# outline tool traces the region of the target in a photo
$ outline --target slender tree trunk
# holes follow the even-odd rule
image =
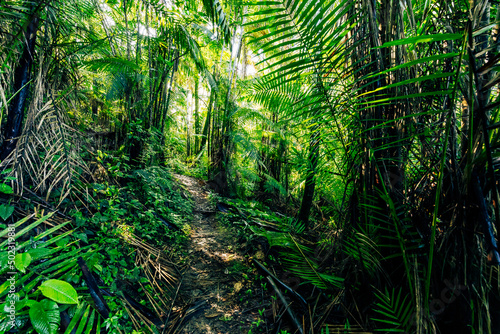
[[[140,33],[139,28],[140,27],[139,22],[141,22],[141,18],[140,11],[141,10],[137,9],[136,19],[137,23],[137,33],[136,52],[136,63],[138,66],[141,60],[141,46],[142,38]],[[147,29],[147,25],[146,24],[146,29]],[[148,31],[148,30],[145,31],[149,32]]]
[[[165,107],[165,111],[163,116],[163,120],[161,123],[161,131],[162,135],[164,133],[165,125],[168,115],[168,110],[170,102],[171,94],[173,83],[175,68],[176,67],[172,67],[171,69],[171,73],[170,82],[168,88],[167,98]]]
[[[0,160],[4,160],[15,148],[19,137],[21,135],[25,109],[27,104],[30,87],[31,69],[34,57],[36,35],[38,27],[38,18],[34,18],[27,28],[25,35],[26,42],[23,53],[14,74],[14,89],[15,95],[10,106],[4,133],[4,140],[0,154]]]
[[[200,134],[200,126],[199,105],[199,79],[198,75],[195,75],[194,98],[194,118],[195,124],[194,128],[195,142],[194,151],[197,152],[200,150],[200,139],[198,135]]]
[[[243,58],[242,59],[242,73],[241,75],[244,81],[246,79],[247,73],[248,60],[247,56],[248,52],[247,47],[247,43],[244,42],[246,41],[242,41]]]
[[[131,45],[130,40],[128,23],[127,10],[127,1],[125,0],[123,0],[123,6],[124,16],[126,35],[127,53],[127,60],[130,61],[131,59]]]
[[[210,96],[206,118],[203,129],[200,146],[196,153],[196,155],[200,154],[208,140],[210,135],[210,130],[211,118],[214,102],[217,98],[216,93],[214,90],[212,90]],[[208,147],[207,152],[210,152],[210,149]]]
[[[316,171],[317,166],[319,157],[319,153],[320,133],[317,127],[312,131],[310,138],[310,145],[308,159],[308,166],[305,186],[300,210],[298,215],[298,219],[307,227],[308,226],[310,213],[314,196]]]
[[[154,86],[152,84],[153,80],[152,69],[153,62],[152,62],[151,41],[151,36],[148,35],[148,66],[149,88],[149,100],[148,104],[151,105],[153,96],[153,90]],[[146,7],[145,20],[145,22],[146,28],[149,34],[149,1]],[[151,118],[150,116],[150,126],[152,126]]]
[[[191,155],[191,146],[192,148],[191,141],[191,122],[190,122],[192,115],[192,104],[191,106],[192,98],[192,93],[189,89],[187,96],[187,101],[186,106],[187,104],[186,121],[186,158],[190,157]]]
[[[93,96],[91,105],[92,111],[92,116],[95,120],[95,117],[98,117],[98,103],[97,99],[98,93],[98,83],[96,78],[93,78],[93,82],[92,86],[93,90]]]

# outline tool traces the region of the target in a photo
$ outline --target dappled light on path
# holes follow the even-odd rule
[[[175,178],[180,182],[191,195],[195,203],[194,213],[191,224],[190,239],[187,246],[185,262],[186,266],[183,273],[183,284],[180,290],[180,297],[186,304],[195,304],[201,301],[206,301],[203,308],[199,310],[186,321],[178,332],[183,333],[217,334],[221,333],[247,333],[258,318],[258,305],[262,300],[255,294],[249,295],[255,289],[254,282],[244,279],[239,269],[248,265],[247,260],[243,255],[243,250],[236,237],[225,227],[218,222],[215,215],[215,209],[211,207],[208,197],[208,192],[198,180],[187,176],[174,174]],[[241,296],[246,290],[248,295]]]

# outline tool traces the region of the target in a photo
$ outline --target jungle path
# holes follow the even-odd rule
[[[178,174],[174,174],[175,179],[185,187],[195,201],[190,235],[184,252],[185,256],[184,260],[185,266],[177,304],[192,305],[189,314],[176,333],[203,334],[248,333],[251,328],[253,333],[260,332],[263,328],[262,314],[259,314],[259,309],[269,308],[268,296],[264,296],[258,283],[251,279],[255,277],[254,269],[248,265],[247,245],[239,243],[236,235],[225,225],[217,221],[215,213],[215,208],[211,207],[207,197],[209,193],[200,182],[194,178]],[[263,252],[258,252],[257,256],[262,256]]]

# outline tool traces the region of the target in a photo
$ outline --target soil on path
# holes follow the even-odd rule
[[[260,332],[262,325],[259,311],[269,307],[267,297],[263,295],[259,284],[250,279],[256,276],[244,255],[248,247],[244,244],[239,244],[236,236],[230,229],[217,221],[214,214],[215,209],[210,205],[207,197],[209,193],[196,179],[181,175],[174,175],[177,180],[187,188],[195,202],[193,220],[191,224],[191,232],[186,249],[186,257],[185,262],[187,266],[184,272],[178,300],[185,305],[198,305],[196,313],[187,318],[179,332],[193,334],[248,333],[251,328],[253,333]]]

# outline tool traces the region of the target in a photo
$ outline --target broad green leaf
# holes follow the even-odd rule
[[[61,247],[65,247],[69,242],[69,238],[65,238],[58,240],[56,243],[57,246]]]
[[[38,302],[34,300],[28,300],[27,305],[27,306],[31,308],[33,306],[37,304],[38,304]]]
[[[6,220],[12,215],[14,211],[14,207],[10,205],[5,204],[1,204],[3,205],[0,205],[0,219],[1,217],[4,221]]]
[[[14,309],[16,312],[20,312],[22,308],[23,308],[27,305],[28,301],[29,301],[27,297],[23,299],[21,299],[21,297],[18,292],[13,294],[11,294],[7,295],[6,299],[6,303],[2,304],[2,308],[1,306],[0,309],[6,314],[10,312],[12,305],[14,305]],[[11,303],[14,302],[14,304]]]
[[[5,194],[13,194],[13,189],[9,185],[2,183],[0,183],[0,192],[1,192]]]
[[[60,280],[53,279],[43,282],[39,288],[44,296],[62,304],[78,304],[78,296],[76,290],[68,283]]]
[[[20,272],[24,273],[26,272],[26,268],[28,267],[32,260],[32,259],[29,253],[20,253],[15,255],[15,266]]]
[[[10,173],[12,170],[12,168],[7,168],[9,169],[6,169],[1,172],[0,173],[0,174],[4,175]]]
[[[85,242],[86,243],[88,243],[88,239],[86,234],[82,232],[83,233],[76,233],[74,234],[76,238],[77,238]]]
[[[58,333],[58,329],[60,322],[60,315],[59,311],[58,306],[55,302],[45,299],[40,302],[33,301],[30,308],[29,313],[30,320],[37,333],[42,334],[54,334]]]

